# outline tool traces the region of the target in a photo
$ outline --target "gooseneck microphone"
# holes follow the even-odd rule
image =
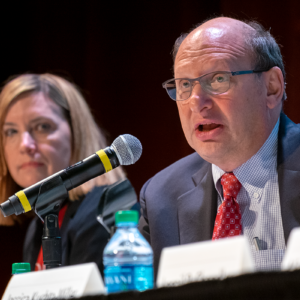
[[[48,185],[47,197],[44,206],[59,198],[58,189],[55,189],[57,182],[65,187],[66,192],[84,183],[89,180],[112,170],[120,165],[127,165],[134,164],[140,157],[142,153],[142,146],[139,140],[133,136],[128,134],[124,134],[115,139],[111,146],[99,151],[83,160],[60,171],[33,185],[25,189],[18,192],[12,196],[5,202],[0,205],[0,209],[5,217],[15,214],[16,215],[32,210],[35,206],[43,185],[49,184]]]

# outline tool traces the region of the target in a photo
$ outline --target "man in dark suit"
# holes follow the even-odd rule
[[[140,200],[142,211],[139,228],[154,250],[154,266],[157,271],[161,250],[165,247],[244,234],[249,239],[257,270],[274,270],[279,268],[291,229],[300,225],[300,203],[299,199],[300,165],[297,158],[300,154],[300,127],[292,122],[282,112],[282,103],[285,99],[285,72],[279,47],[273,37],[258,23],[241,21],[221,17],[205,22],[189,33],[178,38],[174,47],[174,79],[166,81],[163,85],[171,98],[176,101],[183,130],[188,143],[197,152],[180,160],[162,171],[149,180],[142,189]],[[258,252],[253,244],[253,237],[258,237],[262,249]],[[235,195],[228,192],[232,184],[239,181]]]

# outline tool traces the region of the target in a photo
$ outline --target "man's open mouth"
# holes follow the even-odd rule
[[[221,126],[220,124],[210,123],[212,124],[207,124],[199,125],[198,128],[199,131],[204,132],[210,131],[217,128]]]

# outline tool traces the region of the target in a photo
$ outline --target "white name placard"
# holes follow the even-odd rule
[[[250,248],[247,238],[243,236],[240,236],[212,241],[201,242],[178,246],[163,248],[158,271],[157,285],[158,287],[182,285],[190,282],[214,279],[223,279],[229,276],[236,276],[241,274],[253,272],[255,267]]]
[[[58,268],[40,271],[14,275],[10,281],[2,298],[2,300],[35,300],[61,298],[74,298],[94,294],[102,294],[107,293],[97,266],[95,263],[88,263],[79,265]]]
[[[291,270],[300,269],[300,227],[296,228],[295,228],[291,231],[287,245],[287,248],[282,262],[281,269],[285,271],[287,270]]]

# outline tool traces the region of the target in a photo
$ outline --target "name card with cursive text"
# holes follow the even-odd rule
[[[41,300],[63,298],[75,298],[87,295],[96,294],[102,294],[107,293],[97,266],[95,263],[88,263],[79,265],[58,268],[14,275],[10,281],[2,298],[2,300]]]
[[[190,282],[217,279],[223,279],[229,276],[236,276],[241,274],[253,272],[255,268],[249,244],[247,238],[243,236],[239,236],[212,241],[207,241],[172,247],[164,248],[161,257],[158,272],[157,285],[158,287],[182,285]]]

